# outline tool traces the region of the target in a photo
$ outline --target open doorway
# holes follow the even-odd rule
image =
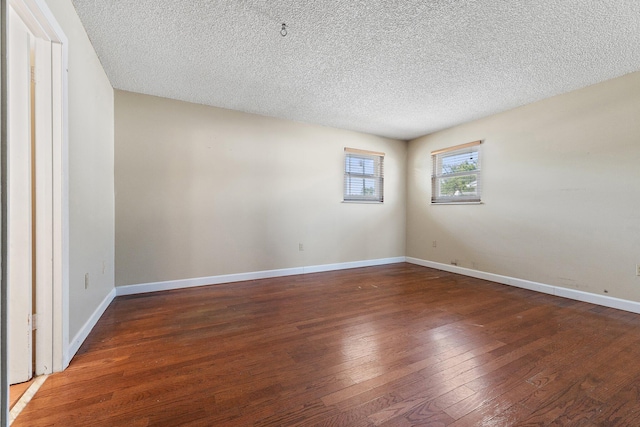
[[[7,47],[9,60],[8,73],[7,218],[8,332],[8,375],[10,384],[21,383],[36,375],[45,374],[64,369],[64,349],[67,338],[65,286],[66,281],[68,216],[66,212],[66,129],[64,125],[66,80],[65,51],[66,39],[43,0],[10,0],[8,7],[8,34]]]

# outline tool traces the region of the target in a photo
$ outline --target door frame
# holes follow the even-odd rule
[[[34,98],[32,71],[35,38],[19,15],[10,7],[9,16],[8,51],[8,77],[9,81],[8,96],[8,168],[7,189],[8,197],[7,208],[8,233],[7,237],[8,253],[8,289],[9,303],[8,315],[9,337],[8,346],[9,380],[11,384],[31,380],[34,370],[32,319],[33,307],[33,271],[36,266],[32,257],[34,248],[34,199],[34,144],[33,132],[35,123],[33,114]]]
[[[50,78],[51,107],[40,110],[39,114],[52,118],[47,125],[51,133],[51,139],[45,147],[36,145],[36,176],[46,177],[36,181],[36,194],[41,193],[44,209],[36,210],[36,225],[42,231],[36,234],[36,301],[37,325],[35,360],[35,374],[40,375],[64,370],[68,365],[68,286],[69,280],[68,145],[68,40],[44,0],[9,0],[9,4],[19,15],[36,38],[51,44],[51,66],[46,70],[36,70],[36,78]]]
[[[7,355],[8,331],[7,327],[8,291],[7,281],[8,277],[7,267],[7,212],[7,170],[8,162],[7,158],[8,134],[7,113],[8,109],[7,84],[7,73],[8,69],[7,50],[8,19],[8,9],[5,1],[0,1],[0,126],[0,259],[0,427],[5,427],[9,425],[9,396]]]

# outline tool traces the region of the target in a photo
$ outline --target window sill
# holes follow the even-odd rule
[[[430,205],[478,205],[485,204],[481,201],[477,202],[431,202]]]
[[[351,204],[384,204],[384,202],[382,201],[377,201],[357,200],[343,200],[342,203]]]

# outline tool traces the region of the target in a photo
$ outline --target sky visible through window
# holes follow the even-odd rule
[[[460,167],[466,163],[474,166],[473,170],[477,169],[478,157],[478,151],[474,151],[467,153],[458,153],[448,156],[443,156],[442,163],[442,173],[453,173],[457,171]]]
[[[346,187],[346,196],[358,196],[367,198],[376,196],[376,186],[379,179],[377,176],[377,168],[376,159],[354,155],[349,155],[345,157]]]
[[[365,175],[369,175],[373,176],[375,171],[375,163],[373,159],[367,159],[359,157],[348,156],[346,160],[346,172],[350,174],[364,175],[362,176],[350,176],[348,179],[347,191],[349,196],[358,196],[373,195],[375,190],[375,179],[363,177]]]
[[[477,171],[478,167],[478,151],[474,150],[469,152],[457,153],[442,157],[441,169],[440,174],[445,175],[455,174],[455,176],[440,178],[440,194],[446,196],[464,196],[475,195],[477,192],[477,173],[465,174],[463,173]]]
[[[374,159],[371,159],[353,156],[347,156],[346,161],[346,171],[349,173],[359,174],[366,175],[375,175],[375,163]]]

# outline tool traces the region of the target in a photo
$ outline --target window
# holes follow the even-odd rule
[[[481,140],[469,143],[431,152],[433,166],[432,173],[432,203],[479,203],[481,199],[481,175],[480,148]]]
[[[374,152],[349,148],[345,148],[344,191],[344,201],[350,201],[383,202],[383,169],[384,153]]]

